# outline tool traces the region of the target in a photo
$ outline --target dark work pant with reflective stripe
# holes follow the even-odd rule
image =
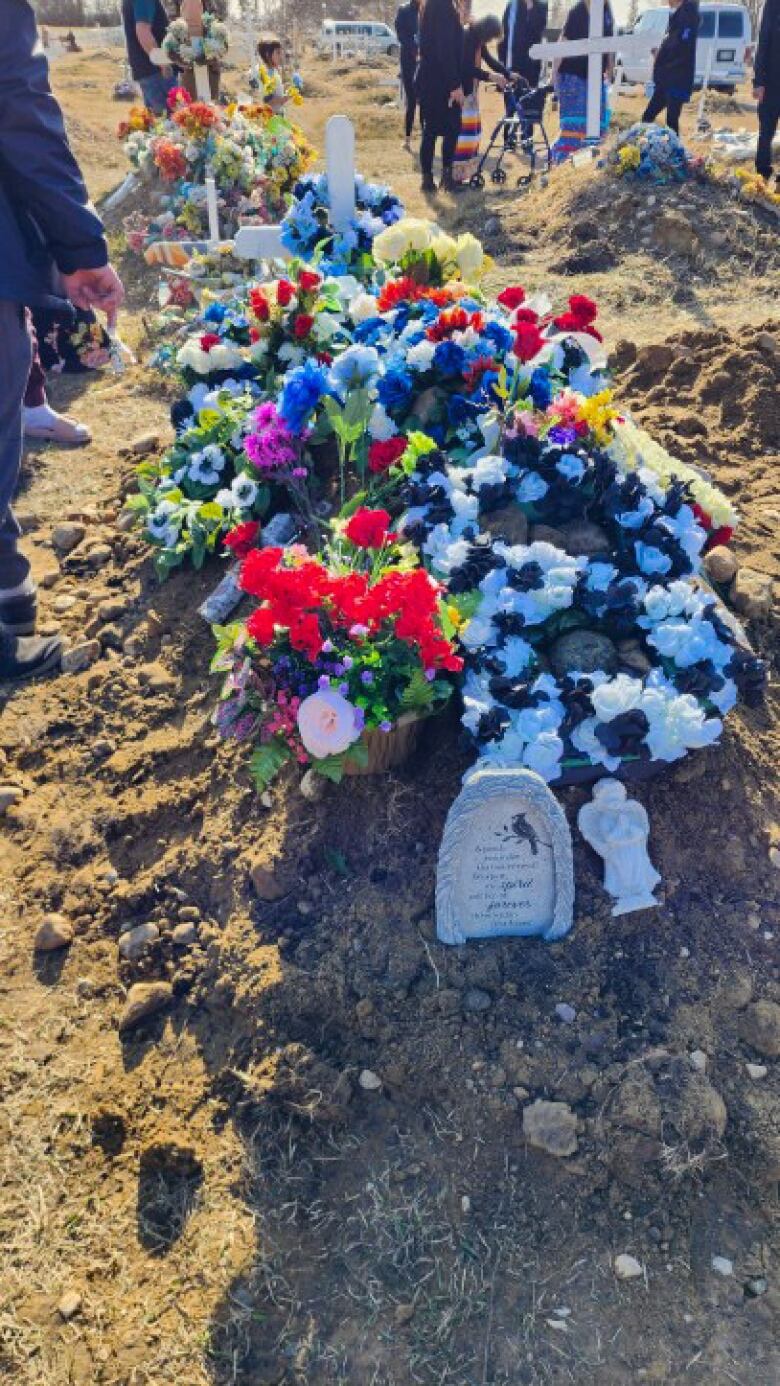
[[[23,434],[22,407],[31,367],[32,347],[25,308],[16,302],[0,299],[0,589],[12,588],[23,582],[29,572],[29,563],[18,551],[18,541],[21,531],[12,511],[11,504],[17,487],[21,465]]]

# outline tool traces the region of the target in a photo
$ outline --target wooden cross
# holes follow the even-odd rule
[[[589,38],[580,40],[570,40],[562,39],[554,43],[541,42],[530,49],[531,58],[542,61],[549,60],[554,62],[564,57],[588,57],[586,135],[589,140],[598,140],[600,136],[601,116],[602,61],[604,54],[644,54],[656,40],[647,35],[615,35],[611,37],[604,37],[604,0],[591,0],[590,7]]]

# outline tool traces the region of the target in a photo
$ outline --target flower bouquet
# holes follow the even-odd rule
[[[229,37],[226,25],[214,15],[206,11],[203,15],[203,36],[191,36],[186,20],[176,19],[171,22],[161,45],[162,49],[171,65],[181,68],[186,68],[195,64],[219,62],[226,56],[229,44]]]
[[[282,243],[293,257],[315,262],[325,275],[352,273],[359,276],[371,275],[374,268],[372,249],[376,237],[403,217],[403,207],[398,198],[385,186],[368,183],[358,175],[355,181],[355,213],[346,226],[336,230],[330,222],[329,186],[327,175],[307,175],[299,181],[294,190],[292,203],[282,222]]]
[[[299,546],[250,551],[242,564],[240,585],[261,603],[244,624],[220,630],[213,670],[227,675],[214,721],[223,737],[254,743],[251,770],[258,788],[264,788],[287,761],[308,767],[333,780],[370,765],[372,742],[391,735],[400,724],[408,725],[409,715],[426,716],[444,705],[452,691],[451,676],[463,667],[452,642],[459,617],[456,607],[448,607],[443,588],[396,543],[386,511],[359,509],[338,529],[327,552],[316,558]],[[384,766],[395,757],[391,755],[378,761]]]
[[[608,165],[619,175],[657,184],[665,184],[685,181],[693,177],[702,177],[705,171],[702,161],[689,156],[680,138],[667,126],[638,122],[621,135],[608,158]]]

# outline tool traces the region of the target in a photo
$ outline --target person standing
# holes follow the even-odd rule
[[[553,63],[553,79],[559,104],[560,131],[552,149],[552,159],[558,164],[583,148],[586,142],[588,74],[588,57],[565,56]],[[588,39],[590,27],[590,0],[578,0],[569,12],[561,36],[565,40]],[[608,107],[606,82],[611,80],[614,64],[614,54],[604,54],[602,60],[602,80],[600,126],[600,138],[604,137],[609,126],[610,112]],[[603,18],[603,33],[606,38],[614,36],[614,21],[610,5],[606,0]]]
[[[155,114],[165,113],[168,93],[175,85],[173,68],[157,66],[151,59],[150,55],[154,50],[159,49],[168,27],[168,17],[161,0],[122,0],[122,16],[128,59],[133,79],[140,86],[145,106]]]
[[[11,509],[21,466],[24,398],[31,369],[32,348],[26,305],[66,309],[68,300],[79,308],[104,310],[112,327],[124,293],[121,282],[110,264],[102,224],[90,203],[81,173],[69,147],[61,111],[49,87],[47,62],[38,40],[35,17],[29,0],[5,0],[0,7],[0,680],[21,680],[56,670],[62,653],[60,637],[40,638],[16,634],[34,627],[37,597],[27,558],[18,549],[20,529]]]
[[[415,83],[419,52],[419,32],[421,0],[409,0],[399,6],[395,21],[395,28],[399,43],[400,55],[400,73],[405,101],[405,137],[404,148],[409,149],[416,111],[417,103]]]
[[[531,89],[538,87],[541,71],[541,62],[530,57],[529,49],[543,40],[548,20],[548,6],[540,0],[511,0],[503,15],[503,35],[498,47],[498,58],[512,73],[525,79]],[[522,122],[521,135],[524,140],[532,135],[533,124],[530,120]],[[532,114],[537,119],[541,118],[544,105],[543,95],[534,105]],[[509,93],[505,98],[507,116],[514,114],[514,99]]]
[[[442,140],[443,189],[454,191],[453,162],[459,133],[464,95],[462,80],[463,46],[463,27],[453,0],[427,0],[422,13],[420,28],[420,58],[417,76],[417,90],[423,129],[420,151],[423,192],[436,191],[433,175],[433,163],[437,138]]]
[[[464,98],[460,131],[454,157],[453,178],[458,187],[468,183],[478,164],[482,130],[479,96],[479,82],[493,83],[504,90],[509,74],[504,65],[490,54],[488,44],[499,38],[502,32],[500,20],[493,14],[465,25],[464,32],[463,84]],[[489,71],[484,70],[483,63]]]
[[[756,160],[756,171],[767,180],[772,177],[772,143],[780,121],[780,0],[765,0],[759,31],[759,36],[754,65],[754,97],[758,104],[759,133]]]
[[[655,57],[653,72],[654,90],[642,118],[643,122],[651,123],[662,111],[666,110],[666,123],[678,136],[680,117],[683,105],[691,99],[695,79],[696,49],[700,18],[697,0],[668,0],[671,13],[667,32]]]

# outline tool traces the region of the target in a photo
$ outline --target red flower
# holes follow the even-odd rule
[[[513,321],[515,326],[521,323],[526,323],[537,324],[539,320],[539,316],[537,312],[529,308],[520,308],[514,315]]]
[[[312,613],[303,613],[292,619],[289,628],[290,645],[306,654],[309,659],[313,662],[321,652],[323,641],[317,616]]]
[[[249,337],[251,343],[255,343],[260,339],[261,335],[260,330],[254,327],[249,327]]]
[[[554,325],[560,332],[573,332],[586,333],[601,341],[601,335],[595,328],[593,324],[598,312],[598,308],[595,302],[585,295],[577,294],[569,297],[569,311],[554,318]]]
[[[510,286],[503,290],[498,296],[498,302],[511,311],[515,310],[525,301],[526,295],[525,290],[519,286]]]
[[[318,289],[321,282],[321,276],[313,271],[302,269],[298,275],[298,282],[300,289],[304,292],[313,292]]]
[[[255,610],[249,617],[246,624],[247,634],[260,645],[267,646],[271,644],[275,635],[275,623],[272,611],[267,606]]]
[[[326,351],[321,351],[317,353],[316,359],[319,363],[326,366],[330,366],[334,359],[332,354]]]
[[[205,333],[200,338],[200,345],[203,351],[209,352],[214,346],[220,343],[221,339],[218,334],[210,333]]]
[[[295,287],[289,280],[281,279],[277,285],[277,301],[280,306],[285,307],[289,305],[295,293]]]
[[[388,531],[390,520],[389,512],[381,509],[373,510],[361,507],[350,519],[345,528],[346,537],[354,544],[359,547],[377,549],[390,537]]]
[[[594,300],[585,295],[580,294],[576,294],[569,297],[569,306],[570,310],[579,321],[584,325],[593,322],[598,314],[598,307]]]
[[[448,311],[441,312],[436,322],[427,330],[426,335],[430,341],[439,342],[443,341],[456,331],[465,330],[469,327],[473,327],[475,331],[480,332],[484,329],[484,319],[481,313],[477,312],[470,314],[461,307],[455,307]]]
[[[239,524],[224,537],[224,544],[226,548],[230,549],[236,558],[244,559],[254,546],[260,530],[260,521],[254,520]]]
[[[545,340],[537,325],[533,323],[522,322],[517,327],[513,352],[522,362],[527,362],[536,357],[544,345]]]
[[[375,474],[381,474],[398,462],[405,451],[407,446],[407,438],[402,435],[397,435],[385,441],[377,440],[370,445],[368,452],[368,470]]]
[[[293,327],[294,336],[298,339],[302,339],[308,336],[314,324],[314,316],[307,314],[298,314],[295,319]]]
[[[262,322],[268,321],[270,314],[270,306],[266,295],[263,290],[254,287],[249,294],[249,301],[250,307],[255,317]]]
[[[270,546],[263,549],[252,549],[242,565],[238,583],[244,591],[264,600],[268,595],[268,581],[284,552],[283,548]]]
[[[192,104],[192,99],[188,92],[183,88],[178,86],[169,90],[166,100],[168,108],[171,112],[178,106]]]

